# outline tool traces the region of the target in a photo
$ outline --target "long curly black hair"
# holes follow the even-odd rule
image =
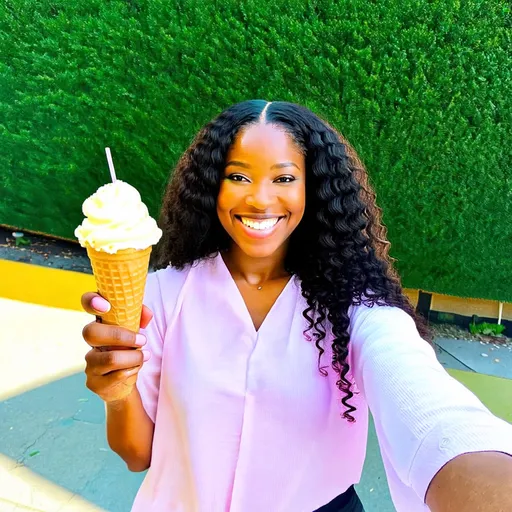
[[[349,306],[362,304],[395,306],[405,311],[413,318],[422,337],[430,341],[428,329],[423,319],[415,314],[414,308],[404,293],[388,253],[390,245],[386,238],[387,231],[381,220],[381,213],[364,167],[353,148],[340,134],[308,109],[292,103],[251,100],[231,106],[204,127],[180,159],[165,192],[159,223],[164,235],[154,251],[152,265],[156,270],[171,265],[179,269],[228,249],[232,241],[221,225],[216,212],[216,203],[228,150],[241,129],[261,121],[281,127],[289,134],[306,157],[306,204],[304,218],[291,236],[285,264],[288,271],[299,277],[308,308],[302,313],[310,324],[305,335],[312,334],[319,352],[318,365],[322,375],[328,374],[320,361],[325,349],[321,346],[328,328],[332,334],[332,366],[339,376],[337,386],[344,395],[341,401],[345,409],[343,417],[349,421],[355,421],[351,413],[357,409],[348,403],[353,396],[348,378]]]

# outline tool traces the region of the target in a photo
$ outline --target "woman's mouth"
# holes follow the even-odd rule
[[[275,230],[278,224],[284,217],[280,216],[266,218],[264,219],[259,219],[248,217],[235,215],[235,218],[239,221],[247,235],[254,238],[264,238],[272,234]]]

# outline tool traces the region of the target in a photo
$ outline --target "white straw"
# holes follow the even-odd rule
[[[112,182],[115,183],[116,181],[116,176],[113,162],[111,152],[109,147],[106,147],[105,150],[108,163],[110,171]]]

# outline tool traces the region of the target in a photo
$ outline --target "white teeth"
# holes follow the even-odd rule
[[[256,221],[252,219],[241,217],[241,220],[244,225],[252,229],[259,230],[267,230],[273,228],[276,224],[278,222],[279,218],[266,219],[262,221]]]

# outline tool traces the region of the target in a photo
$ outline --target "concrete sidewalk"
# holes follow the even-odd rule
[[[129,472],[122,461],[109,450],[105,439],[104,408],[100,399],[85,388],[83,371],[86,346],[81,337],[81,329],[91,318],[80,310],[79,299],[82,292],[95,287],[92,276],[0,260],[0,275],[5,276],[0,283],[0,308],[2,312],[3,328],[0,337],[0,433],[0,512],[28,511],[51,512],[69,511],[74,512],[125,512],[130,510],[131,504],[144,475]],[[491,410],[512,422],[512,380],[484,376],[474,372],[483,358],[489,364],[490,356],[470,359],[467,347],[462,350],[449,342],[440,342],[443,348],[440,357],[445,366],[457,369],[449,371],[478,395]],[[393,512],[375,433],[371,426],[363,478],[357,489],[368,512]],[[477,344],[482,354],[486,350],[492,352],[494,359],[503,359],[505,370],[511,366],[505,356],[494,357],[494,352]],[[498,372],[501,365],[496,363],[483,370]],[[29,288],[20,282],[31,283]]]

